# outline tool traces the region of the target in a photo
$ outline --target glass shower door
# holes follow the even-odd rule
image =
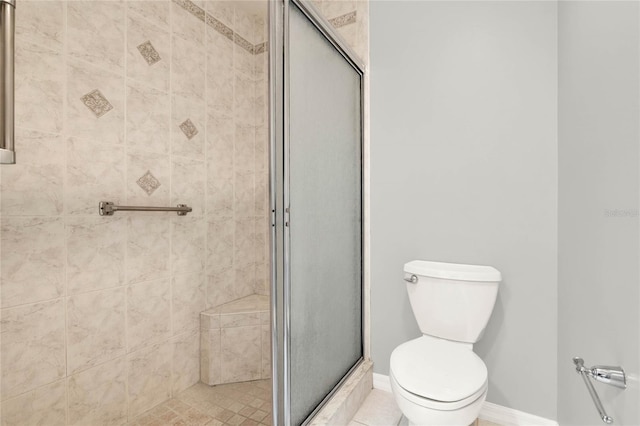
[[[280,152],[282,184],[275,184],[275,192],[283,190],[282,204],[276,207],[276,223],[281,225],[283,245],[282,302],[284,308],[276,324],[282,330],[281,371],[277,372],[282,382],[277,397],[285,399],[278,424],[302,425],[315,411],[363,356],[362,323],[362,116],[361,99],[362,71],[333,37],[332,30],[307,2],[283,1],[282,97],[283,103],[281,150],[277,147],[273,150]]]

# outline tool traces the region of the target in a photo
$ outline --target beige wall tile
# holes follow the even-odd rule
[[[150,86],[165,93],[169,91],[171,55],[171,42],[168,24],[159,27],[149,23],[147,16],[157,13],[162,13],[162,9],[169,5],[161,2],[153,10],[149,5],[156,2],[135,1],[128,3],[127,28],[127,77]],[[143,56],[139,47],[148,41],[158,55],[150,61]],[[146,12],[145,16],[136,12]],[[161,16],[156,15],[161,20]]]
[[[23,123],[30,128],[59,134],[63,129],[64,75],[65,61],[62,53],[22,39],[15,47],[15,117],[16,123]]]
[[[260,379],[262,374],[261,331],[261,326],[248,326],[244,327],[225,328],[221,329],[221,379],[223,383],[252,380]]]
[[[199,330],[200,322],[200,313],[206,309],[206,294],[205,292],[206,282],[204,274],[196,274],[194,275],[179,275],[172,278],[172,330],[174,335],[189,332],[193,332]]]
[[[66,217],[67,272],[67,278],[68,294],[74,294],[124,285],[125,269],[126,219],[122,217],[101,217],[96,214],[92,217]]]
[[[256,77],[255,88],[255,122],[256,126],[268,126],[268,91],[267,80],[266,71],[261,68],[262,72]],[[264,138],[261,142],[265,147],[268,146],[268,138],[265,131]]]
[[[200,361],[199,332],[194,333],[190,333],[177,336],[172,340],[173,346],[172,394],[175,395],[198,382],[200,378]]]
[[[209,64],[208,71],[206,93],[206,100],[208,109],[210,113],[214,113],[225,116],[233,116],[234,100],[234,72],[232,67],[222,67],[218,65],[213,65],[218,63],[216,57],[210,53],[208,57]],[[226,39],[229,44],[231,42]]]
[[[338,28],[337,30],[342,36],[348,44],[351,47],[355,50],[357,43],[357,27],[356,23],[352,23]]]
[[[2,413],[0,425],[4,426],[61,426],[65,425],[66,419],[66,387],[64,379],[59,381],[46,385],[11,399],[2,402]]]
[[[65,361],[64,304],[62,298],[57,300],[12,308],[2,309],[1,314],[0,327],[2,339],[0,353],[1,361],[1,400],[32,390],[65,376]]]
[[[233,29],[245,39],[253,44],[257,43],[256,42],[255,37],[255,22],[252,15],[248,13],[245,9],[239,6],[235,6],[235,20]]]
[[[127,416],[126,369],[126,360],[122,357],[72,376],[68,377],[69,413],[69,424],[82,426],[89,425],[120,425],[126,422]]]
[[[253,30],[254,34],[254,44],[269,40],[268,39],[268,30],[267,26],[268,14],[268,4],[265,0],[262,5],[264,11],[264,15],[257,14],[252,17]]]
[[[214,113],[208,115],[207,126],[207,135],[206,156],[208,167],[208,172],[212,179],[232,179],[234,168],[234,134],[235,128],[232,117]]]
[[[267,214],[269,210],[269,178],[266,171],[258,170],[255,175],[254,204],[254,212],[255,216],[262,216],[266,225],[268,216]]]
[[[64,140],[61,136],[18,128],[16,130],[16,149],[19,153],[19,161],[10,167],[2,167],[0,171],[3,177],[0,189],[2,200],[2,212],[3,216],[16,215],[58,215],[62,213],[63,207],[63,186],[65,170],[65,145]]]
[[[271,378],[272,369],[271,360],[271,329],[270,325],[261,325],[261,353],[262,359],[261,357],[262,379]]]
[[[321,10],[325,17],[329,19],[335,18],[356,10],[356,1],[352,0],[322,0],[322,8]]]
[[[234,116],[236,124],[253,125],[255,124],[255,85],[253,79],[242,75],[236,74],[235,78],[234,95]]]
[[[135,82],[130,82],[127,87],[127,146],[140,150],[164,154],[168,153],[170,142],[169,130],[170,107],[170,98],[168,92],[157,90]]]
[[[236,296],[235,298],[241,298],[253,294],[256,286],[255,266],[253,263],[242,266],[235,265],[235,277],[233,287],[233,291]],[[243,261],[236,258],[235,261],[240,263]]]
[[[203,218],[191,217],[173,217],[171,221],[172,249],[171,260],[172,258],[172,274],[175,276],[180,274],[201,273],[205,270],[206,253],[205,249],[206,239],[206,223]]]
[[[16,14],[16,45],[19,45],[28,40],[47,48],[62,52],[64,45],[65,27],[64,23],[65,15],[65,2],[61,1],[30,1],[26,2],[21,2],[19,8],[19,14]]]
[[[67,303],[67,373],[72,374],[121,356],[125,354],[125,296],[123,288],[92,292],[70,297]]]
[[[221,328],[236,327],[241,326],[260,325],[261,321],[261,316],[260,312],[243,312],[241,313],[226,313],[220,315],[220,324]]]
[[[234,64],[234,69],[236,72],[244,77],[252,79],[254,78],[255,67],[254,65],[255,59],[253,54],[248,51],[244,48],[235,43],[234,48],[233,56]]]
[[[1,261],[2,265],[0,286],[2,306],[6,307],[52,299],[62,296],[64,292],[64,223],[61,217],[3,217],[0,230],[2,237]]]
[[[205,10],[212,15],[217,19],[222,22],[230,28],[234,28],[234,1],[224,1],[210,0],[205,2]]]
[[[205,80],[206,58],[203,44],[196,43],[191,39],[187,40],[174,36],[172,39],[171,76],[171,85],[173,94],[187,98],[196,98],[204,102],[205,90]]]
[[[162,29],[168,29],[170,22],[170,0],[142,0],[138,1],[133,1],[127,2],[128,10],[129,13],[136,13],[143,17],[150,22]]]
[[[233,67],[233,54],[234,42],[210,26],[207,26],[207,69],[209,73],[209,78],[215,78],[219,71],[225,69],[230,71]],[[223,4],[227,2],[208,2],[211,4],[215,3],[219,4]]]
[[[234,151],[234,167],[237,172],[255,172],[255,164],[254,160],[255,150],[255,126],[243,124],[245,125],[236,125]]]
[[[124,2],[102,1],[97,0],[89,2],[70,1],[67,5],[67,24],[68,34],[67,41],[69,56],[86,61],[108,70],[121,73],[124,71],[124,53],[122,48],[125,37]]]
[[[123,204],[125,199],[125,186],[124,145],[107,145],[103,143],[84,139],[69,138],[67,142],[67,162],[65,196],[65,213],[70,214],[79,214],[96,215],[99,201],[109,201],[119,204]]]
[[[132,418],[151,408],[169,398],[171,394],[171,380],[172,344],[169,342],[152,346],[127,355],[129,417]]]
[[[170,229],[170,218],[162,214],[156,216],[146,215],[134,215],[127,217],[127,283],[135,283],[169,277]]]
[[[188,216],[202,216],[205,212],[205,198],[206,170],[204,161],[178,157],[173,157],[172,162],[171,177],[172,181],[171,194],[171,205],[186,204],[194,210]]]
[[[209,220],[207,233],[208,239],[208,245],[207,243],[208,253],[207,265],[209,271],[219,271],[233,266],[234,252],[234,238],[235,220],[228,218],[223,218],[219,219],[213,219]]]
[[[266,84],[266,80],[268,77],[267,73],[268,73],[267,59],[268,53],[264,52],[265,53],[256,54],[254,58],[254,68],[255,66],[254,76],[256,80],[256,83]]]
[[[204,43],[205,24],[203,20],[198,19],[191,13],[187,11],[179,5],[175,3],[171,3],[172,21],[172,30],[173,34],[185,40],[203,45]]]
[[[171,311],[170,280],[165,278],[160,280],[130,285],[127,289],[127,344],[129,352],[137,350],[145,346],[167,340],[170,335],[171,327]]]
[[[125,106],[124,85],[124,77],[110,73],[99,67],[70,59],[67,68],[67,95],[66,130],[69,135],[112,144],[122,144],[124,140],[124,110]],[[111,109],[107,106],[98,111],[99,116],[84,104],[82,98],[95,91],[97,89],[111,106]],[[88,5],[94,2],[76,2],[80,4]]]
[[[200,378],[203,383],[210,385],[221,383],[221,361],[220,328],[216,329],[204,330],[200,332]]]
[[[207,211],[210,216],[222,218],[225,217],[233,217],[234,213],[234,177],[226,178],[227,177],[215,178],[210,171],[207,183]]]
[[[239,289],[236,285],[235,274],[235,269],[232,267],[228,267],[211,272],[208,278],[207,285],[207,309],[233,300],[239,298],[240,292],[236,291]]]
[[[235,172],[234,189],[234,213],[237,218],[246,218],[254,216],[255,203],[254,199],[255,195],[255,174],[253,170],[241,170]]]
[[[252,218],[237,218],[235,225],[234,264],[237,267],[246,267],[250,265],[253,266],[255,262],[255,246],[256,242],[255,233],[255,220]]]
[[[211,310],[208,310],[200,313],[200,330],[219,329],[220,327],[220,314]]]

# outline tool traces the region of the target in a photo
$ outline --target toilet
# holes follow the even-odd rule
[[[411,425],[440,426],[468,426],[476,419],[486,398],[488,386],[488,373],[484,362],[473,351],[473,344],[481,338],[494,306],[502,273],[492,267],[435,262],[417,260],[404,264],[404,278],[412,310],[422,333],[421,337],[401,344],[392,352],[390,360],[390,377],[392,392],[400,409]]]

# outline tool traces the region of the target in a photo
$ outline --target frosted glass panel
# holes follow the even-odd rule
[[[292,424],[301,424],[362,355],[361,310],[361,155],[360,76],[356,71],[296,7],[292,5],[290,16],[290,113],[289,177],[290,189],[290,275],[291,279],[290,336],[290,379]]]

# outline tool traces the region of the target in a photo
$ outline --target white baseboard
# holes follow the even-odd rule
[[[391,387],[389,376],[376,373],[373,373],[373,388],[391,393],[392,392]]]
[[[558,426],[557,421],[541,417],[528,413],[499,405],[489,402],[485,402],[479,416],[480,420],[485,420],[502,425],[509,426]]]
[[[479,415],[479,419],[488,421],[503,426],[558,426],[557,421],[548,419],[503,406],[488,402],[485,402]],[[387,392],[391,392],[391,385],[389,380],[389,376],[376,373],[373,373],[373,388]]]

